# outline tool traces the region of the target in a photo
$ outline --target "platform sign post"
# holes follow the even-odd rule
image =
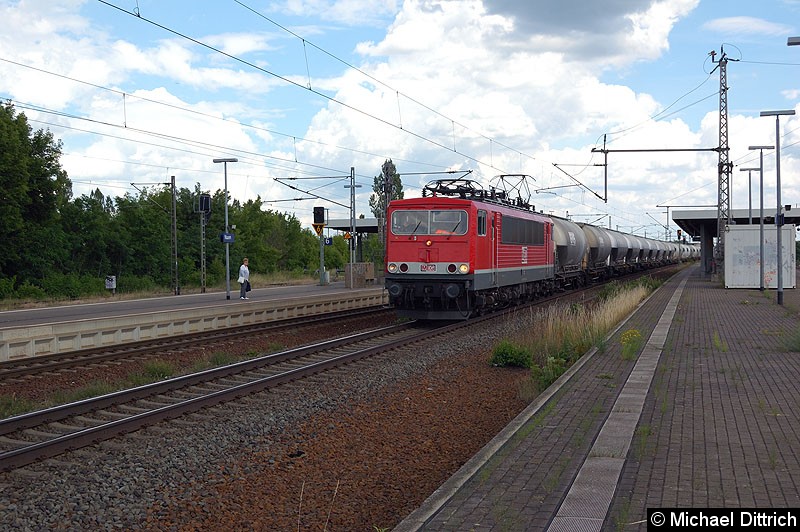
[[[231,162],[232,163],[238,162],[238,158],[217,158],[213,159],[213,163],[223,163],[224,167],[224,219],[225,227],[224,232],[221,236],[221,240],[225,245],[225,266],[226,288],[226,299],[230,301],[230,252],[229,254],[230,245],[233,241],[232,235],[229,234],[228,201],[229,200],[227,182],[227,163]]]
[[[116,276],[112,275],[109,275],[105,277],[105,288],[111,290],[113,295],[115,294],[116,286]]]

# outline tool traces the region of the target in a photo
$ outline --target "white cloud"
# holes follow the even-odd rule
[[[318,17],[323,20],[351,25],[376,25],[397,12],[398,0],[288,0],[278,3],[272,3],[267,10],[297,16],[311,16]]]
[[[227,33],[223,34],[209,36],[202,39],[203,42],[220,49],[226,53],[235,56],[241,56],[255,52],[266,52],[276,49],[270,42],[274,37],[266,34],[242,33]]]
[[[346,60],[366,72],[367,76],[305,46],[242,25],[196,29],[206,42],[296,81],[295,86],[161,31],[142,39],[119,28],[75,16],[84,1],[0,3],[0,13],[14,30],[0,36],[0,56],[171,105],[165,106],[122,95],[0,62],[0,94],[105,121],[128,129],[78,125],[107,133],[106,138],[65,130],[70,177],[112,181],[123,186],[129,181],[162,180],[174,171],[182,187],[200,181],[204,189],[222,188],[222,171],[209,160],[235,148],[241,162],[229,168],[229,188],[237,199],[259,195],[275,199],[299,196],[269,179],[315,171],[332,175],[353,166],[360,177],[376,175],[385,157],[394,159],[400,173],[462,168],[475,170],[471,177],[487,183],[497,172],[526,173],[536,176],[538,188],[574,183],[552,163],[589,165],[563,168],[602,195],[602,154],[594,152],[608,131],[609,148],[710,147],[718,143],[718,116],[712,111],[692,127],[682,120],[650,122],[666,103],[637,88],[607,81],[622,68],[627,74],[669,52],[672,30],[697,8],[699,0],[610,0],[606,2],[486,0],[366,0],[358,1],[296,0],[270,6],[273,12],[312,17],[300,20],[322,42],[343,38],[345,30],[326,28],[318,22],[370,26],[368,36],[355,47],[360,57]],[[533,198],[555,213],[607,211],[619,226],[643,205],[653,206],[693,190],[692,201],[712,204],[716,194],[716,152],[666,154],[609,154],[609,204],[574,186]],[[747,143],[770,143],[769,120],[749,121],[733,114],[730,121],[733,160],[745,154]],[[269,129],[284,115],[304,117],[277,134],[245,127],[250,123]],[[189,145],[131,131],[136,128],[193,140]],[[358,212],[366,212],[370,186],[358,189]],[[432,177],[404,177],[409,194]],[[340,182],[324,191],[336,200],[348,197]],[[669,97],[671,101],[696,85],[704,73],[698,69],[698,77]],[[747,23],[764,31],[786,31],[775,25],[758,26],[754,19]],[[77,124],[65,118],[39,116],[54,123]],[[126,31],[140,30],[142,24],[133,17]],[[796,92],[783,86],[783,97],[797,99]],[[222,122],[198,113],[236,118]],[[705,29],[726,28],[718,18]],[[353,49],[349,36],[339,48]],[[376,37],[375,29],[386,26],[385,35]],[[281,161],[257,157],[268,153]],[[325,100],[327,94],[345,106]],[[302,89],[309,83],[317,93]]]
[[[781,92],[781,94],[788,100],[792,101],[800,99],[800,89],[788,89]]]
[[[784,24],[771,22],[760,18],[745,16],[736,16],[714,19],[703,25],[705,29],[728,35],[761,35],[778,36],[785,35],[791,32],[791,27]]]
[[[615,0],[600,2],[586,2],[582,0],[562,0],[556,3],[539,1],[519,2],[512,0],[484,0],[488,12],[500,14],[511,19],[515,26],[514,42],[527,44],[526,48],[534,52],[559,49],[568,60],[579,62],[590,61],[599,66],[621,66],[634,61],[654,58],[670,47],[667,38],[673,26],[679,19],[688,15],[698,4],[700,0],[667,0],[643,2],[639,0]]]
[[[638,12],[639,3],[616,2],[619,7],[609,26],[593,20],[590,8],[575,25],[592,53],[585,53],[566,36],[533,15],[539,12],[525,3],[509,2],[500,10],[496,1],[451,2],[406,1],[382,42],[362,42],[358,48],[368,62],[361,68],[390,87],[369,82],[373,90],[364,89],[364,78],[353,73],[331,80],[337,91],[334,97],[404,129],[381,124],[332,103],[314,119],[307,135],[374,153],[390,153],[401,172],[426,170],[425,165],[477,169],[472,176],[487,184],[500,171],[535,175],[538,187],[559,187],[574,183],[551,164],[556,162],[602,196],[603,180],[602,154],[590,151],[602,145],[602,132],[621,131],[608,137],[610,148],[710,148],[718,144],[718,117],[710,112],[698,132],[679,119],[654,123],[648,119],[662,110],[664,103],[624,86],[603,82],[600,77],[605,68],[625,67],[634,62],[654,59],[668,48],[671,29],[697,6],[697,1],[654,2]],[[645,204],[651,207],[694,190],[682,203],[710,204],[715,203],[717,152],[609,154],[609,203],[604,203],[582,188],[568,187],[532,198],[544,209],[559,213],[598,210],[610,212],[616,224],[623,225]],[[313,151],[301,151],[301,157],[327,156],[347,165],[341,155],[317,146]],[[357,161],[363,172],[378,171],[382,159],[364,157]],[[429,177],[404,179],[407,187],[421,186]],[[536,34],[523,30],[548,28]],[[584,168],[568,166],[572,163],[589,165]]]

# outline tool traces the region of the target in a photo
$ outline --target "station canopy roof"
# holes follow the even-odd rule
[[[717,209],[707,209],[681,210],[673,210],[672,219],[684,232],[688,236],[701,236],[701,228],[705,227],[705,234],[713,237],[717,237]],[[750,211],[746,209],[731,209],[732,222],[738,225],[748,225],[748,215],[752,211],[752,224],[759,225],[759,207],[755,207]],[[791,224],[800,225],[800,208],[795,207],[784,213],[784,224]],[[774,219],[776,206],[764,207],[765,226],[770,225],[774,226]]]
[[[378,223],[376,218],[355,218],[355,228],[357,233],[378,233]],[[345,232],[351,231],[350,218],[345,218],[343,219],[328,219],[325,228]]]

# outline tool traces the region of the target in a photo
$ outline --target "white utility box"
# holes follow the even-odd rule
[[[724,257],[725,280],[726,288],[760,288],[760,225],[727,225],[725,230]],[[765,224],[763,229],[764,239],[763,245],[764,259],[764,287],[772,289],[778,288],[777,273],[777,230],[774,224]],[[795,225],[787,224],[782,227],[782,259],[783,267],[782,282],[783,288],[796,288],[796,266]]]

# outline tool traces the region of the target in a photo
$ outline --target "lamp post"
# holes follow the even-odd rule
[[[760,152],[760,164],[759,168],[760,176],[760,210],[759,214],[760,226],[760,290],[764,291],[765,287],[764,286],[764,231],[763,180],[763,150],[768,149],[774,149],[774,146],[762,145],[764,146],[749,146],[750,151],[758,149]]]
[[[775,145],[776,155],[776,179],[777,209],[775,219],[777,239],[777,280],[778,284],[777,301],[778,305],[783,305],[783,277],[782,254],[782,246],[781,229],[782,225],[781,196],[780,165],[780,116],[786,116],[795,115],[795,110],[778,110],[774,111],[762,111],[759,116],[775,116],[776,122],[776,141]]]
[[[227,178],[227,163],[231,162],[232,163],[238,162],[238,158],[217,158],[213,159],[214,163],[224,163],[224,191],[225,199],[224,216],[225,228],[224,232],[226,236],[229,228],[228,211],[228,201]],[[226,299],[230,300],[230,267],[229,244],[228,238],[225,238],[226,282]]]
[[[759,168],[740,168],[740,171],[748,171],[748,225],[752,224],[752,181],[751,172],[755,170],[759,170]]]
[[[354,167],[351,167],[350,180],[350,184],[343,187],[350,189],[350,222],[351,238],[348,243],[350,247],[350,270],[349,281],[351,290],[355,288],[354,278],[355,258],[356,235],[355,226],[355,189],[361,187],[361,185],[355,184],[355,171]]]

